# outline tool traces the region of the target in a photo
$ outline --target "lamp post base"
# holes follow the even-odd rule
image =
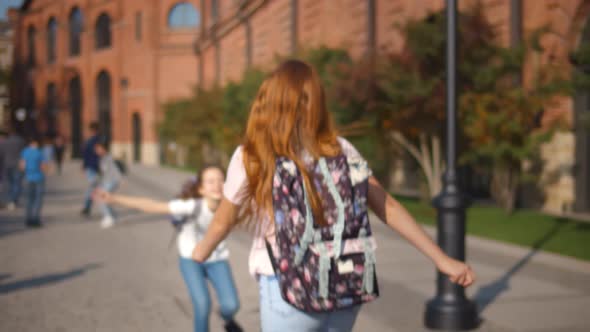
[[[452,302],[444,301],[441,297],[436,297],[427,303],[427,306],[424,318],[425,326],[430,329],[447,330],[457,331],[460,330],[469,330],[477,328],[480,322],[475,303],[465,298]]]

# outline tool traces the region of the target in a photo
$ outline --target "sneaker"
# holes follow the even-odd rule
[[[228,322],[227,321],[224,327],[227,332],[243,332],[243,330],[240,325],[239,325],[233,320],[232,320]]]
[[[40,220],[36,219],[31,219],[26,221],[26,226],[30,228],[41,228],[43,226]]]
[[[90,209],[84,208],[86,209],[81,210],[80,214],[84,217],[89,217],[90,215]]]
[[[107,217],[103,217],[103,218],[101,221],[101,228],[105,229],[113,227],[115,222],[113,218],[109,216],[105,216]]]
[[[7,206],[7,209],[10,211],[14,211],[16,208],[16,204],[14,202],[10,202]]]

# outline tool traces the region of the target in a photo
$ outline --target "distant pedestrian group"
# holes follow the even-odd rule
[[[12,129],[7,133],[2,135],[0,142],[0,163],[2,187],[2,206],[11,211],[17,209],[20,205],[21,196],[24,192],[25,200],[25,225],[29,227],[42,227],[41,215],[44,197],[46,177],[52,172],[55,164],[59,172],[61,168],[65,146],[60,136],[46,136],[41,139],[36,134],[26,139]],[[23,181],[25,186],[23,191]]]

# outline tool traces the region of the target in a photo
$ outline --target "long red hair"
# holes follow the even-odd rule
[[[282,64],[264,80],[250,109],[243,147],[243,160],[248,182],[245,192],[244,210],[248,220],[255,223],[262,222],[261,214],[266,213],[274,220],[272,204],[272,184],[275,168],[275,159],[279,156],[284,156],[294,161],[302,174],[316,223],[326,225],[321,207],[321,203],[312,183],[308,172],[302,159],[302,152],[306,151],[316,160],[321,156],[335,156],[341,151],[333,121],[326,107],[325,94],[318,75],[312,67],[302,61],[288,60]]]

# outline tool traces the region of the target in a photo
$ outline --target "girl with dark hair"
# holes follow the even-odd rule
[[[213,251],[209,259],[201,263],[196,262],[191,259],[193,250],[205,233],[222,197],[222,188],[224,180],[224,172],[220,166],[207,166],[202,168],[197,176],[183,185],[181,192],[177,198],[168,202],[164,202],[142,197],[136,197],[110,193],[103,190],[96,190],[94,197],[103,202],[121,205],[148,213],[173,215],[176,220],[185,220],[179,226],[179,232],[177,242],[181,272],[187,286],[194,307],[194,332],[201,332],[209,331],[209,316],[211,309],[211,301],[206,280],[210,281],[217,294],[221,315],[225,322],[225,331],[242,331],[239,325],[234,321],[234,317],[239,309],[239,301],[235,284],[228,261],[229,251],[224,241],[220,242]]]

